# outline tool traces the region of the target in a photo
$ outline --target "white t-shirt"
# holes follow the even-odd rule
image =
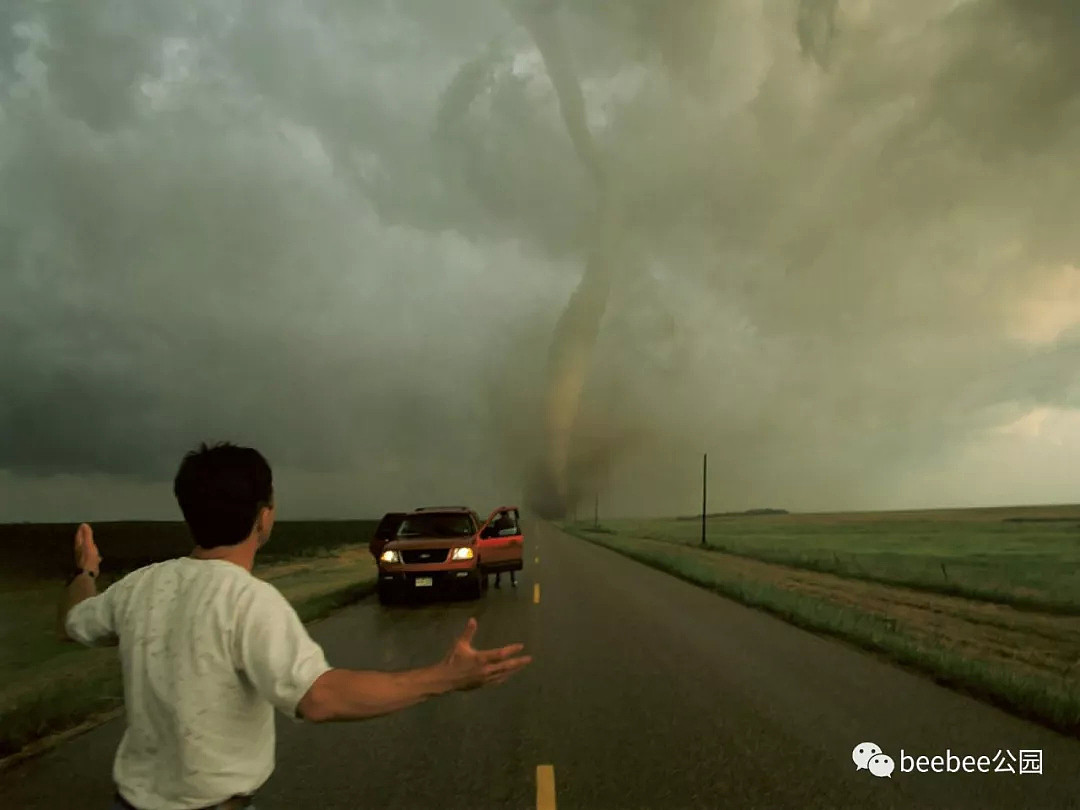
[[[233,795],[255,792],[269,777],[274,769],[275,733],[273,706],[295,720],[297,705],[317,678],[330,669],[321,647],[312,640],[293,608],[274,586],[257,578],[238,565],[226,561],[183,558],[146,566],[122,578],[101,594],[75,605],[66,618],[69,637],[90,646],[118,642],[122,664],[127,727],[115,759],[113,775],[121,795],[137,808],[148,810],[188,810],[211,805]]]

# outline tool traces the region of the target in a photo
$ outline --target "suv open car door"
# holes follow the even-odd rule
[[[407,513],[387,513],[383,517],[374,532],[369,545],[369,549],[374,558],[378,559],[387,543],[393,540]]]
[[[524,540],[520,522],[519,509],[515,506],[503,506],[493,511],[480,532],[478,541],[480,564],[484,572],[517,571],[523,569],[523,550]]]

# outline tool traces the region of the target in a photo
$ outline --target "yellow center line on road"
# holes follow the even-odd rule
[[[553,765],[537,765],[537,810],[556,810],[554,771]]]
[[[534,604],[539,604],[540,600],[540,587],[539,583],[534,583]]]
[[[539,564],[540,560],[538,556],[534,559],[535,564]]]

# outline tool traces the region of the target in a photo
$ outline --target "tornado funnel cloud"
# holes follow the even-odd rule
[[[599,230],[596,247],[591,255],[580,283],[570,299],[555,329],[549,353],[548,382],[545,403],[546,464],[543,471],[546,482],[543,510],[557,515],[569,509],[573,488],[569,477],[572,444],[582,397],[611,285],[611,261],[606,236],[611,227],[610,217],[606,217]]]
[[[529,32],[543,59],[546,71],[555,89],[564,123],[581,163],[593,182],[597,199],[596,218],[589,255],[582,277],[555,328],[548,357],[547,382],[544,400],[544,457],[539,460],[530,497],[533,507],[546,516],[559,517],[567,514],[574,489],[570,480],[570,460],[575,428],[598,334],[610,292],[612,263],[612,236],[616,226],[608,179],[594,139],[587,124],[585,104],[580,82],[568,53],[556,12],[556,3],[514,7],[515,14]]]
[[[575,424],[610,286],[603,223],[610,223],[608,196],[605,192],[606,183],[596,145],[586,122],[585,104],[579,80],[569,57],[556,14],[556,3],[514,5],[511,10],[528,31],[541,55],[548,75],[555,89],[564,122],[579,159],[592,180],[597,192],[599,228],[581,280],[556,326],[549,351],[546,391],[544,397],[544,456],[538,460],[530,495],[533,507],[547,516],[556,517],[566,513],[570,490],[568,476],[570,451]]]
[[[545,454],[534,477],[533,507],[552,517],[566,515],[576,495],[572,457],[583,394],[616,269],[621,205],[613,178],[598,149],[586,120],[586,108],[580,81],[570,57],[557,14],[557,1],[512,5],[515,16],[528,31],[540,53],[556,94],[562,118],[578,157],[595,187],[596,205],[589,254],[579,286],[572,295],[554,331],[549,354],[544,412]],[[709,52],[717,20],[715,4],[699,2],[671,16],[679,22],[665,42],[665,55],[685,73],[690,63],[703,62]],[[676,59],[680,45],[693,45],[690,54]]]

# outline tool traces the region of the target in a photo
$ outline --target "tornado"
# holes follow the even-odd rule
[[[588,256],[582,277],[555,328],[549,352],[544,407],[544,455],[534,473],[530,496],[532,507],[545,517],[556,518],[566,516],[574,492],[570,479],[570,465],[575,426],[599,331],[610,293],[613,271],[613,254],[618,232],[617,201],[613,199],[610,179],[588,126],[581,84],[569,55],[556,13],[557,2],[544,1],[511,5],[511,10],[529,33],[542,57],[546,71],[555,89],[562,117],[581,164],[594,185],[596,205]]]
[[[509,6],[516,19],[526,28],[542,57],[545,69],[554,87],[565,126],[583,168],[594,184],[596,206],[589,250],[583,275],[555,328],[549,352],[544,407],[544,456],[533,475],[531,497],[533,509],[550,518],[565,517],[577,495],[572,479],[573,444],[585,386],[615,274],[621,224],[621,202],[612,173],[605,164],[588,125],[580,80],[570,57],[557,15],[558,0],[525,0]],[[666,18],[661,47],[668,65],[685,79],[708,58],[717,22],[717,4],[712,0],[697,0],[678,9],[660,8]]]

